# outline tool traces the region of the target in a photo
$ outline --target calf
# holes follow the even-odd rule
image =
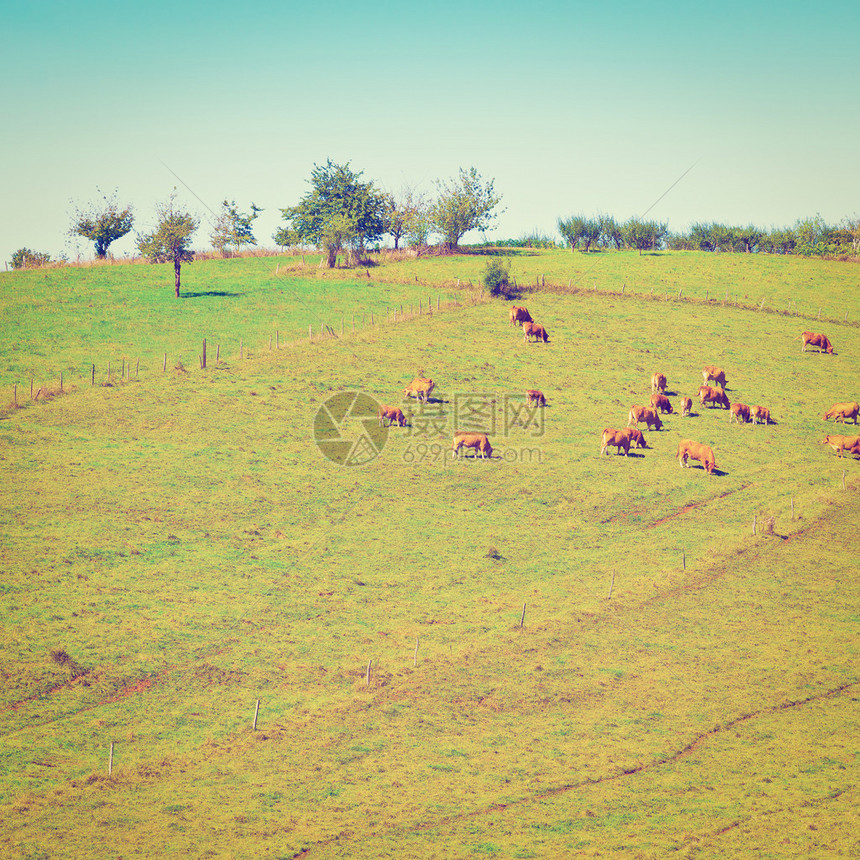
[[[511,325],[521,325],[526,322],[533,322],[528,310],[524,307],[516,306],[512,306],[510,313],[510,321]]]
[[[654,372],[651,382],[652,392],[665,392],[667,385],[667,379],[665,375],[658,372]]]
[[[730,405],[730,413],[729,422],[735,421],[738,423],[747,423],[750,419],[750,409],[748,405],[737,402]]]
[[[527,406],[546,406],[546,399],[543,393],[538,390],[530,390],[532,389],[526,391],[527,399]]]
[[[529,343],[530,337],[534,336],[537,341],[541,340],[545,343],[548,342],[548,334],[543,326],[532,322],[523,322],[524,341]]]
[[[854,424],[857,424],[858,413],[860,413],[860,405],[856,402],[847,402],[843,403],[838,403],[825,413],[822,420],[827,420],[832,417],[838,422],[845,423],[845,419],[852,419]]]
[[[641,421],[645,422],[649,430],[654,426],[654,430],[661,430],[663,425],[658,414],[656,409],[650,407],[640,406],[632,406],[629,413],[628,420],[628,426],[636,424]]]
[[[702,369],[703,383],[707,384],[710,380],[714,381],[724,389],[726,388],[727,383],[724,370],[716,366],[708,365]]]
[[[436,385],[433,380],[420,377],[417,377],[404,389],[403,394],[405,398],[414,395],[420,401],[426,402]]]
[[[687,417],[691,414],[692,406],[692,399],[688,397],[683,397],[681,400],[681,411],[682,417]]]
[[[768,408],[760,406],[754,406],[752,409],[752,417],[753,423],[759,423],[759,420],[766,425],[773,422]]]

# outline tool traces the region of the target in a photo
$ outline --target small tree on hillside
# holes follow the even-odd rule
[[[401,239],[407,238],[413,232],[416,225],[426,211],[427,205],[425,197],[409,188],[405,188],[398,198],[391,194],[385,196],[386,203],[385,218],[385,232],[394,239],[394,249],[398,250]]]
[[[456,251],[462,236],[470,230],[486,230],[492,225],[498,213],[493,211],[501,201],[501,196],[494,193],[494,179],[484,183],[474,167],[467,171],[461,168],[457,179],[447,183],[440,180],[436,182],[439,197],[431,206],[429,212],[432,229],[441,235],[444,248],[450,252]]]
[[[115,190],[111,196],[102,195],[104,203],[98,204],[90,204],[87,210],[75,209],[69,231],[70,236],[81,236],[94,242],[96,257],[102,259],[106,258],[108,248],[111,243],[131,232],[134,221],[132,205],[121,208],[117,202]]]
[[[230,202],[225,199],[222,203],[222,208],[210,237],[213,247],[223,254],[226,247],[231,244],[235,247],[235,253],[240,253],[242,245],[256,245],[257,243],[252,231],[252,223],[263,209],[251,202],[251,213],[239,213],[235,200]]]
[[[558,230],[573,252],[579,243],[582,243],[584,251],[588,252],[591,245],[597,241],[601,233],[601,223],[599,219],[590,219],[582,215],[575,215],[565,219],[559,218],[557,222]]]
[[[137,246],[141,254],[152,263],[172,262],[174,266],[176,298],[180,297],[180,285],[181,263],[192,262],[195,254],[189,247],[192,235],[199,225],[199,219],[195,218],[184,209],[176,205],[175,192],[170,195],[167,202],[159,204],[156,208],[158,219],[157,227],[152,233],[138,237]]]
[[[668,225],[652,221],[645,221],[638,218],[631,218],[624,225],[622,229],[625,242],[629,247],[638,249],[640,257],[644,250],[651,250],[659,248],[668,232]]]
[[[11,261],[13,269],[23,269],[39,267],[47,265],[52,261],[49,253],[33,251],[25,247],[15,251],[12,255]]]

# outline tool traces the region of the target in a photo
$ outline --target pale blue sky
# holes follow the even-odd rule
[[[135,205],[138,230],[150,226],[155,204],[178,186],[180,199],[201,216],[229,197],[246,210],[252,200],[266,209],[254,225],[258,242],[269,247],[283,208],[301,198],[314,163],[347,161],[367,179],[397,194],[405,184],[432,195],[435,182],[472,165],[502,193],[505,210],[491,236],[516,237],[534,229],[554,235],[558,216],[604,212],[621,220],[646,212],[691,165],[689,173],[647,213],[678,231],[698,220],[780,227],[819,212],[830,224],[860,212],[860,4],[853,0],[702,3],[624,0],[611,4],[548,1],[463,0],[426,3],[256,2],[246,9],[226,2],[61,3],[36,0],[2,7],[0,78],[2,193],[0,209],[0,258],[7,260],[18,247],[74,255],[66,233],[73,207],[97,199],[97,187]],[[118,255],[134,249],[129,236],[111,248]],[[195,245],[208,246],[208,225],[204,222]],[[91,257],[92,244],[81,240],[77,249]]]

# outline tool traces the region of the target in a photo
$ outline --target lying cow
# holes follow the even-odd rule
[[[658,393],[651,394],[650,402],[651,406],[665,414],[673,414],[673,408],[670,401],[665,395]]]
[[[727,383],[724,370],[716,366],[708,365],[702,369],[703,383],[706,384],[711,380],[715,381],[719,385],[724,389],[726,387]]]
[[[856,402],[846,402],[836,404],[824,414],[823,420],[827,420],[833,418],[838,422],[845,423],[845,419],[852,419],[854,424],[857,424],[858,413],[860,413],[860,405]]]
[[[380,426],[390,426],[396,422],[401,427],[405,427],[407,422],[403,412],[400,408],[380,405],[378,411],[378,419]]]
[[[537,341],[541,340],[545,343],[548,342],[548,333],[542,325],[527,321],[523,323],[524,338],[525,342],[529,342],[530,337],[534,336]]]
[[[687,439],[680,441],[676,455],[682,467],[688,467],[688,458],[699,461],[708,474],[713,474],[715,467],[715,460],[712,448],[703,444]]]
[[[801,334],[802,346],[801,352],[805,351],[808,344],[819,348],[819,351],[829,354],[833,354],[834,350],[832,345],[826,335],[806,331]]]
[[[769,408],[758,406],[754,406],[751,411],[753,423],[757,424],[759,421],[766,425],[773,422],[772,421]]]
[[[657,410],[651,407],[639,406],[631,406],[628,418],[628,426],[644,421],[649,429],[653,426],[655,430],[661,430],[663,425],[657,412]]]
[[[526,322],[532,322],[532,319],[527,308],[518,306],[512,306],[510,313],[510,319],[511,325],[521,325]]]
[[[683,397],[681,400],[681,411],[682,417],[686,417],[690,416],[692,408],[692,399],[688,397]]]
[[[545,396],[541,391],[528,389],[526,392],[527,398],[527,406],[546,406],[546,400]]]
[[[454,434],[452,449],[453,453],[458,455],[461,448],[471,448],[476,451],[475,456],[480,452],[482,459],[487,458],[492,458],[493,449],[486,434],[461,431]]]
[[[750,407],[744,403],[735,402],[730,405],[730,413],[729,422],[735,421],[738,423],[748,423],[750,420]]]
[[[701,405],[710,404],[716,404],[728,409],[730,408],[730,403],[727,396],[723,390],[706,385],[699,387],[698,394]]]
[[[667,385],[667,379],[665,375],[658,372],[654,372],[651,382],[652,392],[665,392]]]
[[[623,453],[627,457],[632,441],[632,437],[630,431],[631,428],[628,427],[621,430],[617,430],[612,428],[605,428],[602,434],[602,440],[601,455],[607,452],[607,448],[611,445],[617,448],[617,454]]]
[[[435,382],[431,379],[417,377],[404,389],[403,393],[404,397],[414,396],[420,401],[426,402],[435,387]]]
[[[828,445],[834,449],[838,454],[841,459],[844,451],[848,451],[848,453],[860,456],[860,436],[849,436],[828,434],[821,443]]]

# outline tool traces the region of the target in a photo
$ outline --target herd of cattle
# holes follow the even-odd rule
[[[611,446],[616,448],[616,453],[628,455],[631,447],[648,448],[647,443],[637,425],[644,422],[648,429],[660,430],[663,426],[660,414],[675,414],[667,393],[667,377],[660,371],[652,375],[650,405],[630,407],[627,426],[621,429],[605,428],[602,434],[601,456]],[[719,407],[729,411],[729,422],[773,424],[769,408],[760,405],[750,406],[740,402],[730,402],[726,393],[727,381],[725,371],[713,365],[706,365],[702,370],[703,384],[699,387],[697,395],[702,406]],[[712,447],[689,439],[679,441],[676,457],[682,467],[688,466],[688,460],[697,460],[708,474],[713,474],[716,467],[715,456]],[[451,449],[456,456],[462,448],[471,448],[483,458],[491,458],[493,450],[486,433],[456,431]],[[510,325],[522,325],[526,343],[533,337],[538,341],[549,342],[545,327],[534,322],[527,308],[513,305],[510,312]],[[853,436],[828,434],[821,444],[829,445],[842,457],[845,452],[860,457],[860,435]],[[849,419],[857,426],[860,406],[857,402],[836,403],[824,416],[823,420],[833,419],[844,424]],[[432,379],[417,376],[403,391],[404,398],[413,397],[426,403],[436,386]],[[382,426],[406,426],[407,420],[400,407],[379,406],[378,421]],[[821,353],[835,354],[830,340],[822,334],[803,331],[801,352],[814,345]],[[540,390],[528,389],[526,393],[527,407],[546,407],[546,398]],[[692,398],[684,396],[680,400],[681,417],[689,417],[692,411]]]

